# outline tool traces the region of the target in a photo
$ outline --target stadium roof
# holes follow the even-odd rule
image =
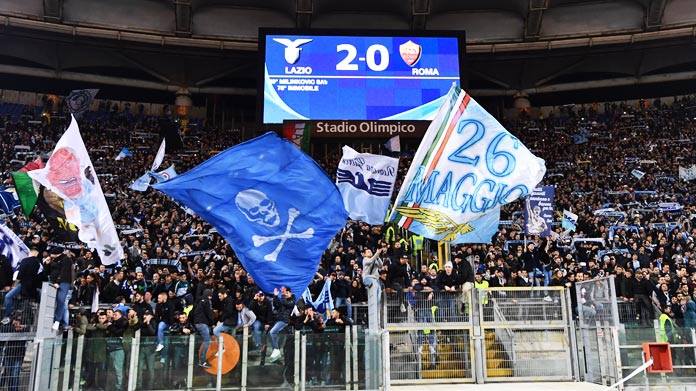
[[[187,86],[192,92],[244,95],[255,95],[257,31],[259,27],[406,29],[467,30],[467,65],[469,89],[477,90],[479,96],[511,96],[520,92],[538,96],[557,96],[563,92],[692,80],[696,77],[696,52],[693,45],[696,34],[696,7],[693,0],[628,0],[606,1],[566,0],[262,0],[1,0],[0,8],[0,74],[43,79],[59,79],[169,91]],[[0,77],[0,87],[8,79]]]

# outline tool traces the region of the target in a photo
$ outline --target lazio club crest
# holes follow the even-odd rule
[[[401,57],[406,64],[411,67],[415,65],[421,58],[422,50],[421,46],[410,40],[399,46],[399,52]]]

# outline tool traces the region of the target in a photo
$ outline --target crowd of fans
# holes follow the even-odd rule
[[[41,282],[72,284],[65,306],[57,305],[55,331],[71,329],[96,341],[89,347],[89,384],[106,364],[124,366],[124,341],[137,330],[152,343],[140,350],[145,367],[144,383],[155,381],[155,362],[169,357],[175,370],[183,354],[169,340],[175,336],[200,335],[203,345],[198,360],[201,367],[207,367],[211,337],[248,327],[253,340],[249,349],[269,352],[268,362],[281,361],[283,334],[294,328],[318,333],[328,329],[340,329],[359,320],[354,306],[367,300],[362,260],[377,252],[383,266],[378,266],[379,285],[403,312],[418,297],[439,293],[442,320],[455,321],[463,314],[454,297],[465,289],[501,286],[566,286],[574,293],[575,282],[615,274],[616,295],[621,301],[635,303],[637,321],[648,325],[663,312],[675,326],[696,327],[696,254],[693,247],[696,234],[696,181],[680,181],[678,167],[696,165],[696,99],[686,96],[667,106],[656,100],[638,105],[606,104],[602,111],[597,107],[566,107],[545,118],[503,122],[531,151],[546,160],[547,174],[542,184],[555,185],[557,222],[563,209],[579,214],[576,232],[554,226],[550,238],[525,236],[520,201],[503,207],[500,229],[489,244],[452,246],[451,261],[443,264],[410,234],[392,226],[370,226],[361,222],[348,222],[326,251],[309,290],[318,295],[326,279],[331,279],[336,311],[319,315],[309,304],[294,305],[301,294],[280,286],[273,292],[262,292],[237,259],[231,247],[204,221],[191,215],[158,191],[135,192],[127,187],[147,169],[159,144],[160,123],[155,119],[124,118],[115,112],[79,124],[121,237],[126,257],[118,267],[101,266],[96,253],[78,246],[57,247],[60,227],[50,223],[38,210],[28,217],[19,212],[5,221],[32,249],[31,257],[21,261],[17,278],[22,288],[5,297],[2,325],[18,323],[13,301],[20,297],[36,299]],[[65,128],[65,121],[55,117],[48,123],[13,122],[0,119],[4,137],[0,141],[0,166],[6,186],[11,186],[10,172],[22,166],[12,162],[17,144],[46,156]],[[198,126],[184,134],[182,150],[168,151],[163,167],[173,164],[180,173],[239,141],[238,132]],[[6,259],[1,258],[0,289],[9,292],[16,283]],[[340,156],[336,153],[315,158],[333,177]],[[129,147],[134,156],[117,162],[113,159],[122,147]],[[411,163],[407,153],[400,161],[399,182]],[[631,173],[634,168],[646,173],[640,180]],[[116,376],[115,390],[123,387],[122,378]],[[678,207],[660,207],[658,203],[677,203]],[[669,331],[669,338],[675,338],[677,331]],[[581,133],[587,140],[574,139]],[[420,321],[431,315],[419,314]]]

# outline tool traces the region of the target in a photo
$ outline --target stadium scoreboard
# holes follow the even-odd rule
[[[260,116],[263,124],[278,124],[288,120],[334,120],[407,121],[432,119],[451,86],[460,84],[464,37],[463,32],[420,32],[415,36],[413,32],[357,31],[339,31],[313,30],[307,33],[281,29],[260,29],[259,46],[263,71],[263,95],[259,97]]]

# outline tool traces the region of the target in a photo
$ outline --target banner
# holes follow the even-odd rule
[[[6,256],[14,271],[17,268],[20,261],[29,256],[29,249],[17,235],[4,224],[0,224],[0,253]]]
[[[102,263],[108,265],[119,262],[123,257],[123,253],[110,211],[105,199],[100,183],[79,132],[78,124],[73,117],[70,125],[58,142],[45,168],[27,172],[31,177],[62,198],[64,202],[63,206],[67,221],[77,226],[79,238],[91,248],[96,248]]]
[[[633,169],[631,172],[631,174],[639,180],[643,178],[645,176],[645,172],[643,172],[637,169]]]
[[[338,189],[315,162],[290,142],[282,139],[276,133],[270,132],[257,138],[229,148],[185,173],[153,187],[193,210],[199,216],[215,227],[233,249],[243,265],[263,291],[269,292],[286,285],[299,297],[312,279],[318,267],[322,255],[335,235],[345,224],[347,215]]]
[[[359,153],[348,146],[343,146],[343,154],[338,166],[336,177],[336,183],[343,199],[343,203],[351,219],[360,220],[372,225],[379,225],[384,223],[385,216],[390,203],[398,168],[398,159],[389,157],[365,153]]]
[[[288,121],[283,123],[283,137],[289,140],[304,151],[309,152],[310,151],[311,129],[312,129],[310,124],[306,122],[296,122]]]
[[[564,230],[569,231],[577,231],[577,227],[578,215],[571,212],[567,210],[564,210],[563,213],[562,221],[561,225]]]
[[[690,181],[696,179],[696,164],[689,167],[685,167],[679,166],[679,178],[685,181]]]
[[[65,98],[65,102],[69,111],[77,118],[80,118],[83,112],[87,111],[90,107],[92,102],[99,91],[99,89],[85,89],[83,90],[74,90]]]
[[[534,189],[531,194],[527,197],[524,210],[525,232],[528,235],[538,235],[542,237],[549,237],[553,220],[555,189],[553,186],[542,186]]]
[[[574,144],[578,145],[586,143],[589,141],[588,137],[589,133],[586,128],[581,128],[576,133],[571,136],[572,139]]]
[[[544,161],[534,155],[514,136],[507,131],[469,95],[457,87],[453,86],[427,131],[418,149],[400,190],[390,217],[390,221],[397,221],[398,225],[424,237],[456,243],[464,243],[463,235],[479,229],[473,222],[500,206],[527,195],[542,179],[546,170]]]

